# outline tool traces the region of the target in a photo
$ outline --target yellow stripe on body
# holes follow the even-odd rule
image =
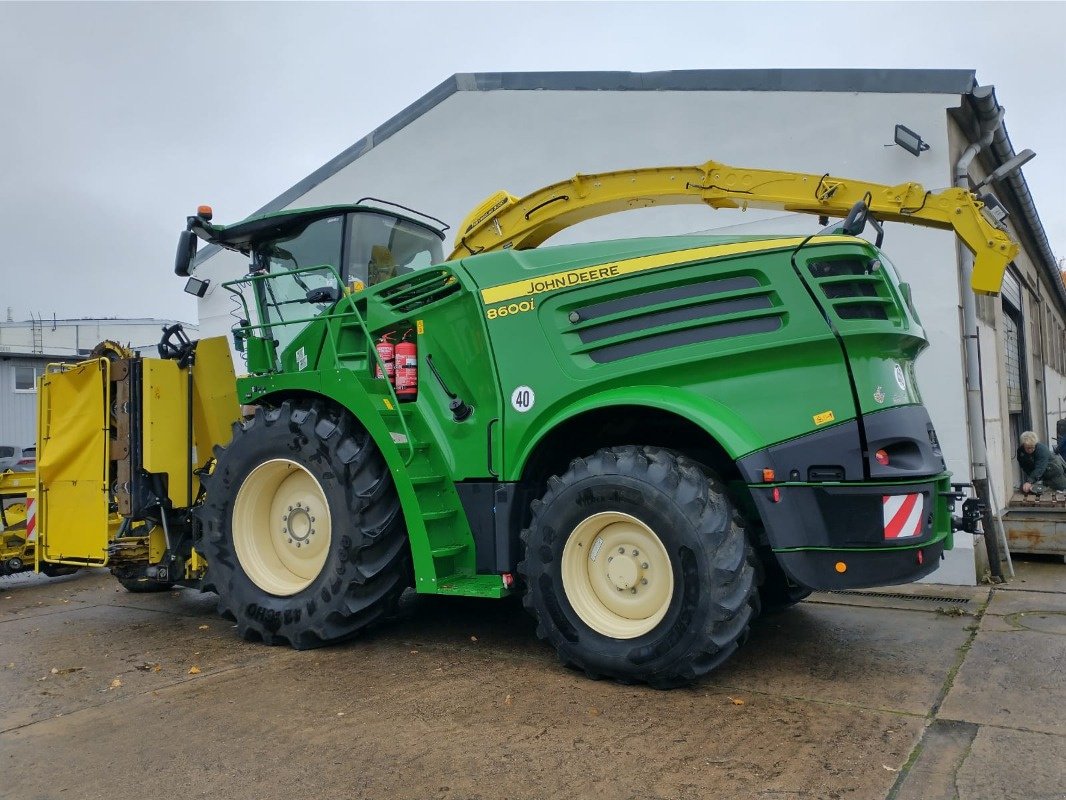
[[[644,256],[527,278],[522,280],[487,288],[481,291],[484,304],[493,304],[638,272],[690,262],[742,254],[794,247],[803,242],[806,237],[789,237],[777,239],[722,244]],[[825,235],[811,238],[808,244],[855,242],[855,237],[845,237],[838,235]]]

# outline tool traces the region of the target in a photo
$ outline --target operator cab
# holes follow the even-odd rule
[[[195,217],[188,217],[188,228],[180,239],[175,270],[178,275],[188,276],[195,251],[195,236],[213,244],[250,255],[252,262],[249,273],[289,271],[314,267],[328,267],[340,277],[345,285],[357,290],[443,261],[442,243],[448,226],[439,220],[416,212],[412,213],[437,223],[440,227],[386,209],[365,205],[369,201],[385,205],[393,204],[365,197],[356,204],[286,211],[254,218],[228,226],[211,225],[211,209],[203,206]]]
[[[372,198],[364,198],[355,204],[283,211],[224,226],[211,224],[211,208],[202,205],[196,216],[189,217],[179,242],[174,272],[189,277],[197,239],[249,256],[251,261],[246,279],[223,286],[237,297],[241,307],[239,328],[260,331],[276,354],[285,351],[315,317],[334,306],[344,291],[357,292],[376,284],[443,261],[443,241],[447,225],[425,214]],[[203,297],[209,282],[191,276],[185,291]],[[377,205],[389,205],[439,223],[439,227]],[[243,345],[235,339],[238,350]]]

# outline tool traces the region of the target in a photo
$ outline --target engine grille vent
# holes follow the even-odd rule
[[[815,284],[839,318],[845,320],[895,320],[898,316],[894,301],[883,294],[885,283],[882,277],[872,268],[873,262],[855,258],[810,261],[807,266],[808,271],[815,280]]]
[[[569,331],[576,333],[580,343],[573,352],[586,354],[596,363],[607,363],[685,345],[777,330],[783,326],[783,311],[775,305],[775,294],[750,274],[706,280],[629,295],[575,309],[570,317],[574,324]]]
[[[396,312],[405,314],[441,301],[459,292],[460,286],[457,279],[449,270],[439,269],[427,269],[415,272],[405,281],[382,292],[380,296],[384,303]]]

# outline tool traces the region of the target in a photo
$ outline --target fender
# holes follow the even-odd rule
[[[746,421],[730,408],[712,398],[678,387],[645,385],[617,388],[590,395],[583,395],[572,403],[554,412],[539,428],[539,435],[525,444],[516,460],[516,467],[507,471],[515,479],[522,474],[530,457],[542,440],[560,425],[584,413],[614,406],[642,406],[672,413],[694,423],[720,444],[733,461],[766,445]]]

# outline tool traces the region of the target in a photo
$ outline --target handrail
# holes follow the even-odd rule
[[[245,286],[282,277],[313,272],[321,273],[327,270],[332,274],[342,295],[328,313],[273,323],[263,323],[233,326],[235,331],[246,334],[256,331],[297,324],[305,324],[325,319],[328,326],[331,321],[340,321],[350,316],[354,317],[373,355],[375,365],[379,367],[401,426],[407,448],[404,464],[408,465],[413,460],[415,449],[412,435],[394,387],[388,379],[385,365],[378,352],[368,327],[356,304],[354,295],[344,289],[342,280],[332,265],[325,264],[274,273],[266,272],[248,275],[221,284],[227,291],[239,297],[245,310],[246,318],[250,320],[250,310],[242,291],[233,287]],[[274,371],[281,372],[280,353],[273,352],[272,367]],[[346,302],[349,311],[339,312],[340,306]]]

